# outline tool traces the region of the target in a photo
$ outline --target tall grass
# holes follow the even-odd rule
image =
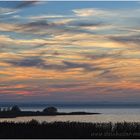
[[[29,122],[20,122],[16,123],[12,122],[1,122],[0,125],[0,138],[140,138],[140,122],[131,122],[113,123],[92,123],[72,122],[54,122],[50,123],[44,122],[40,123],[34,120],[33,120]]]

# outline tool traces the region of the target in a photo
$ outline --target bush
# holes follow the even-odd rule
[[[53,114],[57,113],[57,108],[53,107],[48,107],[43,110],[44,113]]]

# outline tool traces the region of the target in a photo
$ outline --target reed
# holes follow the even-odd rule
[[[140,122],[130,122],[114,123],[108,122],[110,123],[92,123],[72,122],[54,122],[50,123],[46,122],[39,123],[38,121],[34,120],[33,120],[29,122],[17,122],[19,123],[11,122],[0,122],[0,138],[47,138],[73,138],[140,138]]]

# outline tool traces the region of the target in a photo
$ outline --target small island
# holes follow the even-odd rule
[[[70,113],[62,112],[58,112],[57,108],[55,107],[48,107],[44,109],[42,110],[44,111],[23,111],[16,105],[12,106],[14,107],[8,108],[0,109],[0,118],[14,118],[18,117],[33,116],[49,116],[64,115],[92,115],[99,114],[101,113],[97,113],[83,112],[68,112]]]

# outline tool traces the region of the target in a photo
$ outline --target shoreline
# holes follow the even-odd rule
[[[63,112],[51,113],[47,113],[36,111],[38,112],[30,111],[22,111],[20,112],[13,113],[11,112],[6,112],[0,113],[0,117],[1,119],[4,118],[10,118],[8,119],[12,118],[21,117],[25,117],[40,116],[56,116],[67,115],[71,115],[69,116],[74,115],[97,115],[102,113],[97,113],[83,112],[68,112],[70,113]]]

